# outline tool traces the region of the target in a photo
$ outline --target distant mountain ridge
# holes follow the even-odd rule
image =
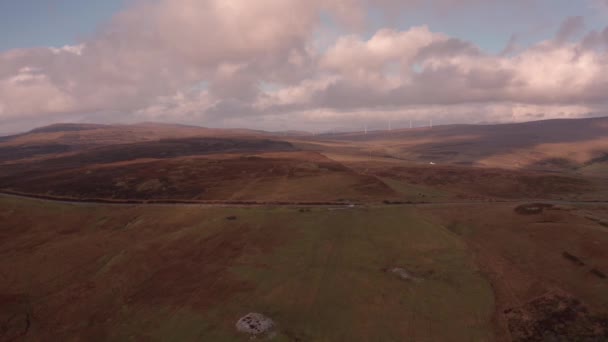
[[[479,125],[450,125],[421,128],[327,134],[315,135],[301,131],[271,132],[243,129],[223,129],[164,123],[146,122],[128,125],[112,125],[65,123],[50,125],[34,129],[29,132],[0,139],[0,160],[9,160],[35,158],[45,155],[73,153],[101,147],[156,142],[169,139],[206,139],[215,138],[241,140],[246,139],[269,139],[289,142],[301,149],[310,149],[328,153],[345,151],[341,146],[351,145],[349,153],[364,153],[390,158],[430,163],[485,166],[504,168],[527,168],[531,169],[591,172],[601,176],[607,163],[604,156],[608,153],[608,117],[577,119],[559,119],[518,123]],[[153,145],[141,145],[151,149]]]
[[[65,123],[57,123],[59,124],[54,124],[33,129],[27,133],[46,133],[63,132],[80,131],[97,129],[110,127],[110,125],[94,124],[87,124]]]
[[[30,134],[73,132],[101,129],[153,129],[168,130],[172,129],[181,130],[203,130],[211,132],[222,132],[267,135],[300,136],[314,135],[310,132],[301,130],[275,131],[267,131],[242,128],[211,128],[187,124],[154,122],[141,122],[132,124],[106,124],[84,123],[58,123],[35,128],[27,132],[4,136],[0,136],[0,142],[7,141],[14,137]],[[549,128],[554,129],[559,127],[561,131],[569,131],[573,133],[575,128],[591,128],[598,123],[603,126],[608,124],[608,116],[604,117],[565,119],[553,119],[513,123],[469,124],[459,124],[439,125],[432,128],[433,132],[440,133],[455,131],[462,131],[471,132],[495,130],[501,131],[511,128],[520,128],[526,130],[531,130],[541,128]],[[409,133],[413,134],[428,131],[430,127],[417,127],[412,129],[406,128],[399,128],[391,130],[371,130],[366,133],[361,131],[348,131],[318,134],[319,137],[330,137],[334,139],[342,137],[352,137],[362,135],[369,139],[379,137],[387,133],[393,135],[401,133]]]

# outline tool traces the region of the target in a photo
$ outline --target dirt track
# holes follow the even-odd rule
[[[234,207],[238,208],[249,207],[341,207],[379,205],[382,203],[359,203],[337,202],[304,202],[270,201],[266,202],[258,201],[222,201],[218,200],[210,201],[184,200],[174,200],[170,199],[162,200],[131,200],[109,199],[79,199],[37,194],[27,194],[8,191],[4,190],[0,190],[0,197],[8,197],[19,198],[50,202],[57,202],[75,205],[92,205],[125,206],[141,205],[152,206],[175,206],[198,207]],[[608,205],[608,201],[564,201],[533,199],[519,199],[517,200],[468,201],[423,202],[397,202],[385,203],[381,205],[416,206],[466,205],[514,203],[540,202],[559,205],[576,205],[591,204]]]

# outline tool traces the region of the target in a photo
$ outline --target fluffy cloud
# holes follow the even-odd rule
[[[510,103],[536,105],[601,105],[606,101],[605,94],[608,84],[603,76],[608,70],[608,57],[604,48],[587,49],[582,46],[587,43],[567,43],[560,40],[543,42],[518,54],[510,56],[487,55],[469,43],[432,32],[424,26],[401,32],[382,30],[368,40],[350,36],[342,38],[321,57],[318,70],[325,72],[313,87],[308,79],[300,85],[276,91],[277,103],[284,106],[288,101],[285,94],[295,94],[293,103],[307,104],[312,108],[319,107],[343,110],[382,108],[386,109],[424,105],[459,105],[469,103]]]
[[[366,38],[361,33],[370,6],[392,12],[423,4],[418,0],[403,1],[383,0],[158,0],[140,2],[118,14],[95,35],[77,46],[12,50],[0,54],[0,123],[47,121],[71,119],[83,114],[93,121],[121,120],[130,121],[147,120],[193,122],[204,124],[230,123],[261,128],[277,128],[275,122],[346,125],[360,122],[367,115],[422,118],[431,114],[447,122],[521,120],[541,117],[580,116],[604,112],[608,82],[602,76],[608,73],[608,30],[584,32],[584,18],[576,17],[567,19],[553,38],[525,49],[496,55],[486,53],[471,43],[421,26],[403,30],[383,28]],[[458,8],[482,2],[477,0],[436,0],[433,4],[439,8]],[[318,45],[319,33],[328,26],[339,33],[335,40]],[[329,16],[335,20],[329,24],[323,18]]]

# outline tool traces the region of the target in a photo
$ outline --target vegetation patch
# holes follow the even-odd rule
[[[31,313],[27,298],[22,295],[0,295],[0,340],[5,341],[15,341],[24,338],[28,333],[30,329],[32,316]]]
[[[415,201],[417,202],[411,201],[397,201],[385,200],[384,199],[383,204],[390,205],[396,205],[415,204],[425,204],[429,202],[419,201]]]
[[[595,276],[599,278],[604,279],[608,278],[608,276],[604,273],[596,268],[594,268],[589,272]]]
[[[510,332],[514,341],[608,341],[608,318],[594,315],[578,300],[569,296],[557,295],[545,295],[526,304],[522,307],[505,311]]]
[[[451,232],[460,236],[465,236],[471,233],[472,230],[470,226],[464,223],[460,222],[453,222],[446,226],[446,228]]]
[[[158,191],[162,189],[163,187],[163,183],[158,179],[152,179],[145,181],[140,184],[136,187],[136,191],[141,192],[149,192]]]
[[[585,263],[577,257],[567,252],[563,252],[562,255],[564,258],[570,261],[579,266],[585,266]]]

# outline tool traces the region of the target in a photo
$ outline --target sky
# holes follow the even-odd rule
[[[213,127],[236,127],[273,130],[359,130],[366,126],[373,128],[409,126],[410,119],[420,126],[432,119],[436,124],[513,122],[557,118],[572,118],[608,115],[608,15],[608,0],[193,0],[109,0],[92,2],[76,0],[0,0],[0,134],[14,133],[57,122],[133,123],[148,121],[182,123]]]
[[[97,30],[98,26],[102,24],[123,8],[128,3],[124,0],[84,1],[79,0],[0,0],[0,21],[2,29],[0,35],[0,51],[4,51],[17,48],[48,47],[76,44],[90,36]]]

